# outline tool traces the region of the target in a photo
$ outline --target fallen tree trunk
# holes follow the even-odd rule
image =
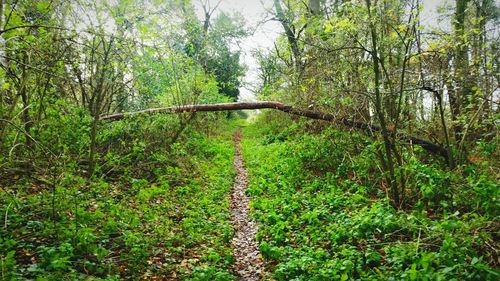
[[[99,120],[109,120],[113,121],[120,120],[126,117],[131,116],[145,114],[166,113],[164,112],[178,113],[189,112],[212,111],[225,111],[232,110],[255,109],[263,109],[267,108],[276,109],[283,111],[291,107],[279,102],[265,101],[261,101],[257,102],[240,102],[230,103],[208,104],[186,105],[169,107],[157,108],[152,108],[134,112],[118,113],[106,116],[102,116]]]
[[[145,114],[166,113],[200,112],[207,111],[249,110],[258,109],[274,109],[296,115],[314,119],[340,123],[347,127],[350,127],[362,130],[368,133],[380,132],[381,128],[375,125],[350,120],[346,118],[340,118],[334,115],[334,114],[310,110],[296,109],[289,105],[284,104],[280,102],[268,101],[259,101],[255,102],[238,102],[230,103],[208,104],[188,105],[148,109],[134,112],[118,113],[101,117],[100,120],[105,121],[114,121],[124,119],[125,117]],[[403,134],[397,134],[398,139],[415,144],[420,146],[428,152],[442,156],[447,160],[448,156],[448,151],[443,147],[423,139]]]

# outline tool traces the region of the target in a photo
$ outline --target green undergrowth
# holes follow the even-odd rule
[[[315,128],[316,123],[284,122],[286,115],[270,116],[264,115],[245,129],[242,143],[246,165],[251,176],[248,193],[252,199],[252,214],[259,224],[258,238],[261,253],[267,264],[270,279],[283,280],[499,280],[498,262],[498,235],[498,186],[493,178],[471,166],[452,172],[441,169],[442,165],[435,161],[423,162],[426,155],[412,152],[405,156],[408,179],[407,196],[413,196],[413,203],[400,210],[394,209],[389,202],[375,154],[380,144],[356,132],[344,133],[327,127]]]
[[[228,197],[235,174],[232,164],[234,149],[229,133],[238,125],[222,122],[219,129],[205,129],[187,128],[178,142],[171,146],[165,142],[169,131],[169,117],[157,116],[151,121],[142,120],[117,122],[102,129],[99,138],[100,158],[98,162],[97,174],[89,184],[79,171],[78,164],[71,162],[60,169],[57,178],[44,178],[43,174],[17,178],[12,185],[5,185],[0,187],[0,203],[1,225],[0,230],[1,280],[166,280],[233,280],[234,276],[227,270],[233,262],[230,244],[234,232],[231,226]]]

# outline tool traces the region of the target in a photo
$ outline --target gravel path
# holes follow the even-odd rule
[[[257,230],[257,226],[254,222],[250,221],[248,216],[249,204],[249,198],[244,192],[248,187],[248,175],[244,166],[240,143],[241,131],[234,132],[233,138],[235,145],[235,151],[234,166],[237,172],[234,185],[230,197],[230,205],[232,216],[232,222],[236,232],[232,242],[234,249],[235,263],[232,269],[239,278],[237,279],[247,281],[260,280],[264,272],[264,266],[259,253],[259,247],[255,237]]]

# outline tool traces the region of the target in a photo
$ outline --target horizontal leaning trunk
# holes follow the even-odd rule
[[[270,101],[259,101],[255,102],[239,102],[229,103],[207,104],[199,104],[147,109],[141,111],[120,113],[100,117],[101,121],[114,121],[124,119],[125,117],[144,114],[169,113],[197,112],[210,111],[248,110],[257,109],[276,109],[291,114],[319,120],[323,120],[333,122],[338,122],[347,127],[351,127],[359,129],[369,133],[380,132],[381,128],[375,125],[350,120],[346,118],[338,118],[334,114],[310,110],[298,109],[280,102]],[[441,146],[419,138],[403,134],[397,134],[398,139],[418,145],[427,151],[431,153],[439,155],[447,159],[448,155],[447,149]]]

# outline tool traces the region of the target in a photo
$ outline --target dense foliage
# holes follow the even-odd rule
[[[233,146],[228,134],[218,134],[214,138],[192,131],[186,133],[190,138],[171,146],[165,145],[164,139],[165,135],[156,133],[164,130],[171,117],[160,116],[149,120],[126,120],[109,126],[99,137],[99,147],[106,150],[103,162],[96,169],[106,176],[94,179],[90,184],[80,176],[75,163],[53,167],[58,171],[52,178],[47,175],[38,175],[33,178],[16,176],[0,190],[1,199],[0,210],[4,218],[0,232],[1,274],[2,280],[36,279],[41,280],[73,280],[91,277],[117,281],[122,278],[149,279],[165,276],[182,279],[203,280],[214,278],[221,280],[233,279],[228,269],[232,262],[230,243],[233,233],[229,218],[229,203],[226,195],[231,188],[234,175],[232,164]]]
[[[388,191],[375,160],[377,143],[363,135],[346,133],[324,127],[321,133],[309,133],[305,130],[307,123],[300,125],[271,121],[268,116],[250,127],[246,128],[244,146],[247,165],[252,178],[248,192],[253,198],[252,209],[260,227],[258,237],[261,253],[269,265],[271,276],[277,280],[498,280],[500,275],[496,251],[500,206],[498,202],[498,185],[494,178],[485,174],[474,164],[465,167],[462,173],[450,172],[433,163],[425,163],[419,154],[408,155],[408,164],[401,168],[416,171],[409,180],[409,188],[419,199],[413,209],[397,211],[391,206]],[[283,121],[283,116],[272,116]]]
[[[222,114],[208,114],[196,118],[192,113],[141,119],[134,118],[111,124],[99,121],[100,116],[116,112],[144,109],[148,107],[231,101],[235,99],[244,67],[240,64],[239,51],[231,46],[246,35],[243,21],[234,15],[224,14],[199,20],[190,1],[28,1],[1,0],[0,7],[0,209],[3,218],[0,233],[0,280],[67,280],[101,278],[112,280],[170,277],[180,279],[204,280],[208,278],[233,279],[227,268],[233,263],[229,243],[233,234],[226,195],[232,186],[234,174],[232,164],[233,149],[229,136],[218,133],[226,122]],[[232,75],[222,76],[228,69]]]
[[[499,177],[500,173],[499,124],[499,6],[494,0],[449,0],[435,12],[441,25],[424,24],[427,0],[267,0],[265,11],[283,30],[270,50],[253,50],[259,70],[256,91],[259,98],[280,101],[311,112],[337,117],[339,122],[315,122],[263,111],[246,121],[247,113],[182,113],[159,115],[134,115],[115,122],[103,121],[102,116],[157,107],[237,101],[246,67],[241,62],[240,41],[250,34],[242,15],[218,11],[219,2],[185,0],[0,0],[0,280],[235,280],[233,240],[236,229],[231,223],[229,195],[234,179],[232,133],[244,126],[242,142],[250,177],[251,212],[259,228],[260,253],[266,263],[265,280],[499,280]],[[435,156],[403,136],[418,136],[435,144],[446,152]]]
[[[348,119],[379,126],[383,146],[378,154],[377,160],[380,164],[390,193],[393,206],[398,207],[411,203],[405,192],[409,172],[401,169],[405,164],[404,147],[412,144],[398,138],[400,134],[415,134],[440,144],[448,150],[443,164],[452,169],[464,163],[485,158],[477,151],[478,145],[488,145],[498,167],[498,61],[499,34],[498,30],[499,8],[495,1],[458,0],[441,2],[440,9],[434,16],[428,7],[432,1],[373,0],[349,1],[326,0],[290,1],[274,0],[274,16],[285,30],[278,39],[274,48],[259,56],[261,78],[260,95],[267,99],[275,99],[335,114],[339,120]]]

